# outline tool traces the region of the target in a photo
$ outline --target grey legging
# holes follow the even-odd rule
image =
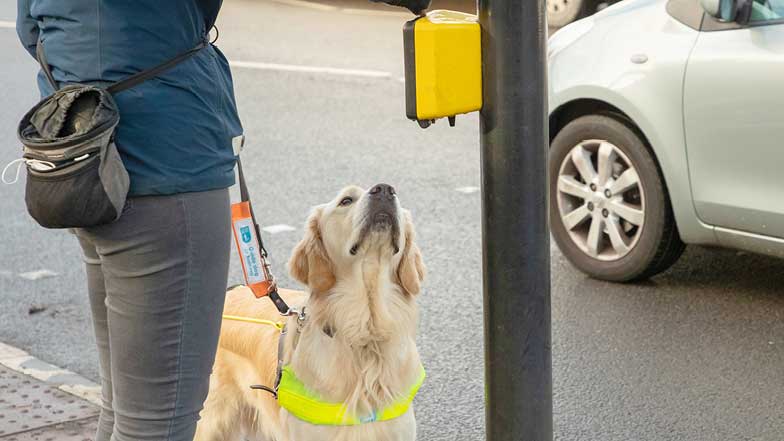
[[[208,389],[209,379],[218,341],[228,271],[231,235],[228,189],[196,193],[130,198],[120,219],[112,224],[75,231],[84,252],[89,294],[100,361],[103,400],[96,441],[191,441]]]

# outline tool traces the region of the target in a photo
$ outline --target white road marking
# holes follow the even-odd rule
[[[293,65],[261,62],[238,61],[230,61],[231,66],[237,68],[244,68],[262,70],[308,73],[313,73],[376,78],[388,78],[393,77],[391,73],[383,71],[358,69],[348,69],[332,67],[318,66]]]
[[[54,277],[58,275],[58,273],[52,271],[47,269],[41,269],[39,270],[31,271],[19,274],[19,278],[20,277],[24,279],[33,281],[46,278]]]
[[[461,187],[454,189],[457,191],[461,193],[468,194],[477,193],[480,189],[479,187],[471,186],[464,186],[466,187]]]
[[[309,1],[301,0],[272,0],[273,2],[286,5],[293,6],[303,7],[311,9],[326,11],[335,11],[340,9],[336,6],[326,5]]]
[[[392,74],[389,72],[375,70],[359,69],[351,69],[323,66],[294,65],[274,63],[243,61],[230,61],[231,66],[237,68],[243,68],[261,70],[290,72],[323,74],[349,76],[372,78],[391,78]],[[12,22],[0,21],[0,28],[15,28],[15,24]],[[300,3],[310,3],[302,1]],[[293,0],[284,0],[287,1],[295,1]]]
[[[383,71],[363,69],[352,69],[323,66],[317,66],[295,65],[274,63],[243,61],[230,61],[231,66],[237,68],[243,68],[261,70],[290,72],[323,74],[349,76],[371,78],[392,78],[392,73]],[[279,3],[308,7],[313,9],[326,10],[338,10],[339,8],[332,6],[314,3],[302,0],[273,0]],[[15,29],[15,23],[8,21],[0,21],[0,28],[8,28]]]
[[[0,342],[0,364],[12,370],[45,382],[63,391],[87,400],[96,405],[101,405],[101,389],[99,385],[70,371],[46,363],[30,355],[22,350]],[[58,379],[66,381],[53,381]]]
[[[371,10],[363,9],[345,8],[340,10],[340,12],[353,15],[372,16],[382,16],[395,17],[410,18],[414,17],[413,14],[404,12],[390,11]]]
[[[283,224],[278,224],[274,225],[269,225],[262,228],[262,230],[268,233],[273,234],[279,234],[277,233],[296,231],[296,228],[289,225]]]
[[[409,13],[394,11],[375,10],[355,8],[342,8],[335,6],[318,3],[314,1],[302,0],[271,0],[272,2],[285,5],[305,8],[322,11],[336,11],[352,15],[375,16],[384,16],[409,18],[414,16]]]

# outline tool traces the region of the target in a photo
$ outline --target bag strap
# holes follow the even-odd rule
[[[153,78],[170,69],[189,58],[197,52],[204,48],[209,43],[202,41],[195,47],[157,66],[137,73],[108,87],[106,90],[113,95],[136,86],[141,83]]]
[[[143,82],[153,78],[170,69],[189,58],[197,52],[207,46],[207,40],[201,42],[193,48],[159,65],[132,75],[125,79],[115,83],[105,89],[110,93],[115,94],[134,87]],[[59,88],[52,74],[51,69],[46,59],[41,39],[39,38],[36,49],[36,57],[50,85],[57,91]]]
[[[49,65],[46,60],[42,42],[39,36],[36,47],[36,57],[49,83],[56,92],[59,88],[54,78]]]

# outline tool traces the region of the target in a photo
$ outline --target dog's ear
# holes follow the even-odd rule
[[[332,288],[336,281],[332,266],[322,240],[319,224],[322,213],[322,208],[315,208],[306,223],[305,236],[295,248],[288,264],[291,276],[300,282],[306,285],[315,293],[325,292]]]
[[[415,244],[415,232],[411,218],[410,213],[406,212],[404,216],[405,245],[398,269],[398,275],[402,287],[409,295],[416,295],[420,292],[421,284],[425,276],[426,270],[419,247]]]

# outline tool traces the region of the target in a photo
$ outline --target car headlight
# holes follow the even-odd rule
[[[594,27],[594,19],[590,16],[572,23],[555,32],[548,40],[548,60],[589,32]]]

